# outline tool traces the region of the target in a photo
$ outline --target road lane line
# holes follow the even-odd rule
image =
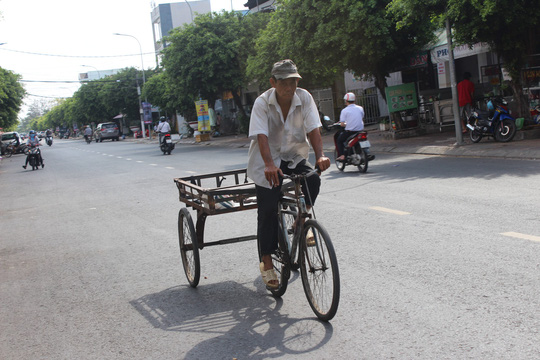
[[[137,161],[137,163],[143,163],[143,161]]]
[[[370,209],[378,211],[385,212],[397,215],[409,215],[412,213],[397,210],[385,208],[383,207],[373,206],[375,207],[370,207]]]
[[[501,233],[501,235],[522,239],[538,242],[540,242],[540,236],[537,236],[525,234],[514,232],[504,232],[506,233]]]
[[[172,167],[166,167],[166,169],[174,170],[176,168]]]
[[[148,164],[151,166],[158,166],[158,164],[152,163],[153,164]]]

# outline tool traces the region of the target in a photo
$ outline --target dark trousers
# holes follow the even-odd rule
[[[257,236],[262,255],[272,254],[278,248],[278,233],[279,229],[278,220],[278,204],[281,194],[281,180],[280,186],[270,189],[260,186],[256,186],[258,210],[257,223],[258,221]],[[306,178],[307,184],[302,184],[302,190],[305,195],[306,205],[310,206],[313,205],[319,193],[321,181],[319,176],[314,175]],[[306,173],[314,169],[310,164],[304,160],[298,164],[295,169],[289,169],[287,162],[281,161],[280,168],[285,175]]]
[[[346,154],[345,153],[345,141],[351,136],[357,133],[357,131],[352,131],[344,130],[340,132],[335,134],[336,140],[336,142],[335,140],[337,146],[338,156],[343,155],[348,155]]]

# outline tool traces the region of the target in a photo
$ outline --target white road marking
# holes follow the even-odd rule
[[[141,160],[137,161],[137,163],[143,163],[143,161],[139,161]]]
[[[126,158],[127,161],[131,161],[133,159],[130,158]]]
[[[501,235],[522,239],[538,242],[540,242],[540,236],[537,236],[525,234],[514,232],[504,232],[506,233],[501,233]]]
[[[378,211],[385,212],[397,215],[409,215],[412,213],[397,210],[385,208],[383,207],[373,206],[375,207],[370,207],[370,209]]]
[[[157,164],[153,163],[148,165],[152,166],[157,166]]]
[[[117,156],[118,159],[122,159],[124,157],[121,156]]]
[[[176,168],[172,167],[166,167],[166,169],[174,170]]]

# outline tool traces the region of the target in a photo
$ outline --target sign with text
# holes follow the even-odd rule
[[[211,130],[210,125],[208,101],[206,100],[200,100],[195,102],[198,120],[198,131],[202,132],[203,131],[209,131]]]
[[[144,123],[147,124],[152,124],[152,106],[150,103],[146,102],[142,102],[143,111],[143,115]]]
[[[414,109],[418,107],[415,83],[407,83],[407,84],[403,84],[386,88],[385,90],[386,96],[389,112],[396,112],[410,109]]]

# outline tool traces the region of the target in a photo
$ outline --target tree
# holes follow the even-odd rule
[[[373,78],[383,97],[385,96],[386,78],[390,72],[407,62],[408,58],[417,51],[434,36],[431,32],[413,23],[398,29],[394,19],[386,9],[391,0],[364,1],[350,0],[282,0],[277,12],[273,15],[270,23],[257,41],[257,50],[262,52],[250,58],[249,73],[257,76],[258,69],[269,69],[276,58],[292,58],[300,68],[303,76],[308,84],[329,84],[345,70],[349,70],[360,76]],[[270,56],[271,52],[279,56]]]
[[[200,15],[195,19],[195,23],[173,30],[169,36],[164,39],[168,44],[163,53],[163,65],[167,76],[172,85],[169,89],[173,95],[181,99],[192,98],[191,107],[193,107],[193,101],[201,97],[209,100],[212,105],[220,93],[230,91],[242,117],[246,116],[241,100],[239,91],[246,82],[245,70],[248,54],[254,50],[254,36],[257,27],[265,23],[264,18],[268,18],[268,13],[255,14],[243,17],[240,13],[230,12],[223,12],[210,14]],[[180,112],[184,112],[188,109],[183,108]]]
[[[487,42],[493,51],[503,59],[504,66],[509,73],[512,79],[510,83],[519,106],[519,116],[524,116],[528,111],[526,100],[523,96],[523,89],[521,72],[530,55],[540,52],[539,44],[540,32],[538,18],[530,13],[539,6],[537,0],[500,1],[494,0],[475,1],[467,0],[432,0],[426,3],[413,0],[393,0],[391,6],[392,11],[403,20],[397,25],[408,24],[428,19],[434,22],[441,19],[448,19],[455,31],[453,35],[457,43],[470,45],[480,42]]]
[[[6,70],[0,67],[0,128],[6,130],[15,128],[18,123],[18,114],[21,108],[26,92],[20,82],[21,76],[12,72],[13,71]]]

